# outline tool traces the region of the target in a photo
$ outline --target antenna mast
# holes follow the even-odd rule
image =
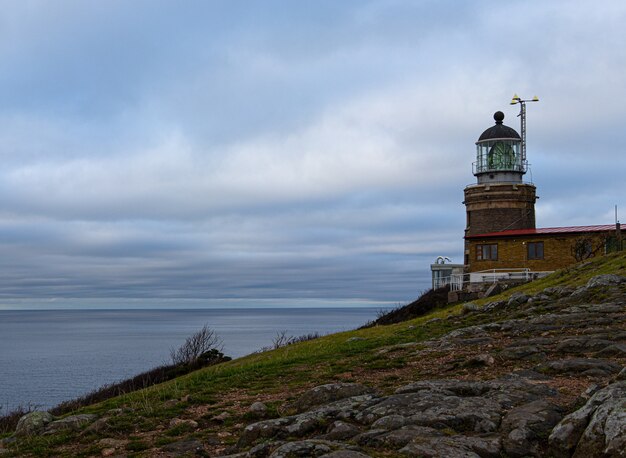
[[[522,140],[521,145],[521,156],[522,164],[526,164],[526,102],[538,102],[539,98],[535,95],[532,99],[526,100],[522,99],[515,93],[510,103],[511,105],[520,104],[520,112],[517,116],[521,118],[521,136]]]

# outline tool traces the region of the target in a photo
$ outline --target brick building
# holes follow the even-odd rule
[[[594,256],[617,250],[616,225],[599,225],[597,226],[584,226],[510,230],[466,236],[466,246],[469,251],[470,261],[467,266],[467,272],[472,272],[496,269],[508,269],[527,268],[535,272],[553,271]]]
[[[536,272],[551,271],[562,268],[592,256],[601,255],[622,247],[622,239],[619,224],[613,225],[543,228],[535,228],[535,216],[536,188],[534,184],[522,181],[528,167],[520,135],[513,129],[503,124],[504,114],[498,111],[494,114],[495,124],[483,132],[476,143],[477,151],[472,170],[478,181],[464,189],[466,216],[464,258],[465,272],[470,273],[491,270],[528,270]]]

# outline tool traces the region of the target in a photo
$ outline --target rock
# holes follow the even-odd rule
[[[541,350],[540,348],[534,345],[523,345],[519,346],[510,346],[503,349],[499,354],[502,358],[514,360],[531,359],[540,360],[546,356]]]
[[[212,416],[212,420],[219,422],[223,422],[231,418],[231,415],[227,412],[223,412],[219,414],[213,417]]]
[[[480,311],[481,309],[479,306],[472,302],[468,302],[470,303],[465,303],[463,304],[461,309],[463,314],[465,314],[473,312]]]
[[[349,450],[341,450],[322,455],[320,458],[370,458],[370,456],[357,451]]]
[[[449,436],[451,437],[429,437],[418,439],[399,450],[405,456],[425,458],[479,458],[483,457],[492,458],[499,458],[501,449],[499,438],[495,436],[483,437]]]
[[[537,369],[542,372],[555,373],[557,374],[572,373],[591,376],[604,376],[617,373],[623,368],[619,365],[608,360],[585,358],[576,358],[574,359],[567,359],[552,361],[548,361],[538,366]]]
[[[626,449],[626,381],[621,381],[612,384],[594,394],[585,405],[576,411],[566,416],[553,430],[549,437],[549,442],[555,454],[562,456],[587,457],[598,457],[602,456],[613,457],[623,456]]]
[[[326,441],[315,440],[305,440],[307,441],[290,442],[278,447],[270,456],[270,458],[284,458],[307,457],[318,457],[329,453],[333,451]]]
[[[479,354],[469,358],[463,363],[463,367],[476,367],[491,366],[495,363],[495,359],[490,355],[485,353],[486,354]]]
[[[163,402],[163,408],[168,409],[172,408],[178,405],[179,401],[176,399],[170,399]]]
[[[359,438],[354,441],[361,445],[371,447],[378,447],[398,449],[405,446],[416,439],[426,437],[443,436],[443,433],[433,428],[411,425],[409,425],[389,432],[382,430],[373,430],[358,437]]]
[[[110,418],[108,417],[103,417],[99,419],[98,419],[89,425],[83,430],[83,434],[89,433],[92,432],[101,432],[107,430],[109,427],[109,422]]]
[[[508,456],[514,457],[535,456],[539,456],[540,451],[538,447],[540,438],[546,437],[552,429],[562,418],[562,410],[556,406],[544,400],[538,400],[515,408],[508,412],[503,419],[501,427],[503,447]]]
[[[586,288],[593,288],[602,286],[617,285],[623,282],[626,282],[626,278],[619,275],[613,274],[608,274],[602,275],[595,276],[590,279],[586,285]]]
[[[199,454],[204,453],[204,449],[203,445],[200,441],[196,440],[183,440],[175,442],[166,445],[162,447],[163,451],[172,453],[180,455],[187,454]]]
[[[626,368],[623,368],[616,377],[616,381],[619,381],[626,380]]]
[[[354,342],[367,340],[365,338],[361,337],[351,337],[346,340],[346,342]]]
[[[613,344],[606,347],[596,352],[594,356],[601,357],[622,357],[626,356],[626,344]]]
[[[491,432],[496,430],[501,418],[502,408],[497,401],[483,397],[464,397],[450,396],[443,393],[423,392],[393,395],[385,398],[371,407],[365,409],[357,414],[355,420],[366,423],[372,423],[378,419],[389,415],[396,414],[409,418],[409,422],[417,425],[438,428],[450,428],[460,431]]]
[[[592,384],[578,397],[577,402],[581,404],[587,402],[595,393],[601,389],[601,387],[600,386],[596,384]]]
[[[491,302],[486,305],[485,304],[484,310],[487,312],[493,311],[504,307],[507,304],[503,301],[493,301],[495,302]]]
[[[111,438],[104,438],[97,442],[100,447],[105,447],[101,451],[101,456],[112,456],[117,454],[119,450],[125,448],[129,441],[127,440],[123,440]]]
[[[371,428],[376,429],[389,430],[393,430],[398,429],[406,425],[406,418],[400,415],[389,415],[376,420],[371,426]]]
[[[380,429],[370,429],[363,433],[356,436],[350,441],[359,445],[366,446],[374,446],[376,443],[376,439],[380,436],[386,433],[386,430]]]
[[[517,292],[512,294],[507,302],[507,306],[518,306],[524,304],[529,300],[529,296],[523,293]]]
[[[335,383],[318,386],[306,392],[297,400],[293,403],[293,407],[299,412],[305,411],[315,406],[346,398],[367,394],[371,394],[376,391],[366,386],[356,383]]]
[[[545,288],[542,292],[543,295],[559,298],[570,295],[573,291],[572,287],[562,286],[557,286],[553,287],[549,287]]]
[[[573,338],[566,339],[560,342],[555,349],[557,352],[570,353],[587,353],[600,351],[614,344],[614,341],[603,339],[597,339],[589,337],[579,337]]]
[[[98,445],[102,447],[114,448],[121,448],[125,447],[128,442],[130,441],[126,440],[111,438],[104,438],[98,441]]]
[[[35,435],[43,431],[48,424],[54,420],[54,418],[50,413],[43,411],[33,411],[21,417],[18,422],[15,433],[16,436],[24,436]]]
[[[246,458],[253,457],[266,457],[270,454],[272,449],[279,447],[284,444],[281,442],[266,442],[258,445],[250,449]]]
[[[314,415],[310,416],[306,415],[300,415],[289,425],[284,428],[284,429],[288,435],[300,437],[305,435],[312,431],[321,427],[322,423],[320,416]]]
[[[248,411],[255,416],[259,418],[265,417],[266,416],[268,412],[268,408],[267,407],[264,403],[260,402],[256,401],[258,402],[254,402],[249,408]]]
[[[91,414],[80,414],[78,415],[68,416],[68,417],[54,421],[53,421],[47,425],[43,433],[45,435],[55,434],[55,433],[66,430],[78,430],[82,427],[92,422],[97,419],[97,415]]]
[[[323,437],[324,439],[333,440],[346,440],[351,438],[359,434],[360,430],[355,426],[349,423],[341,421],[336,421],[331,424],[327,433]]]
[[[188,426],[189,428],[194,429],[198,428],[198,423],[195,421],[190,419],[186,419],[174,418],[169,422],[169,428],[173,428],[178,427],[182,425]]]

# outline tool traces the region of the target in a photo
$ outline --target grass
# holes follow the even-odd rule
[[[375,373],[381,389],[391,389],[407,375],[398,375],[397,370],[411,371],[412,360],[408,356],[416,347],[403,347],[402,344],[415,343],[438,337],[460,326],[466,326],[511,316],[512,311],[497,311],[493,315],[481,314],[463,315],[463,303],[438,308],[423,316],[389,326],[378,326],[329,335],[237,359],[201,369],[170,381],[82,408],[77,413],[94,413],[105,416],[110,409],[122,408],[124,413],[110,419],[107,435],[128,438],[129,434],[136,436],[127,446],[127,451],[141,454],[151,443],[142,436],[166,426],[171,418],[182,415],[196,405],[205,409],[204,414],[196,418],[204,430],[217,427],[212,417],[224,411],[231,413],[233,418],[220,425],[222,429],[237,432],[245,420],[246,407],[260,397],[271,407],[270,416],[286,414],[273,399],[289,400],[308,387],[336,381],[367,381],[367,377]],[[615,273],[626,276],[626,253],[617,253],[557,272],[546,278],[510,289],[497,296],[476,301],[479,305],[506,299],[515,292],[534,294],[550,286],[582,286],[593,276],[606,273]],[[74,456],[77,452],[71,447],[82,442],[85,450],[93,437],[62,434],[43,438],[37,437],[19,441],[19,453],[40,456]],[[160,443],[192,432],[188,429],[180,428],[158,436]],[[413,379],[422,377],[420,372],[409,372]],[[179,401],[187,394],[190,400],[184,402]],[[170,400],[178,400],[173,406]]]

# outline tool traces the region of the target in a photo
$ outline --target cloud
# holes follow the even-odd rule
[[[605,4],[533,1],[493,7],[493,3],[379,1],[305,4],[275,1],[243,6],[232,2],[190,2],[183,8],[171,2],[109,2],[97,5],[71,1],[6,4],[0,16],[0,157],[0,267],[6,280],[0,290],[1,297],[306,298],[360,298],[397,301],[408,300],[429,283],[428,265],[438,254],[460,259],[464,219],[462,188],[475,180],[471,173],[476,138],[492,123],[493,111],[504,110],[507,124],[517,128],[517,108],[506,104],[515,91],[524,97],[540,96],[541,102],[528,106],[528,154],[541,198],[537,205],[539,226],[610,223],[610,210],[625,194],[622,120],[626,112],[626,52],[622,47],[626,6],[617,0]]]

